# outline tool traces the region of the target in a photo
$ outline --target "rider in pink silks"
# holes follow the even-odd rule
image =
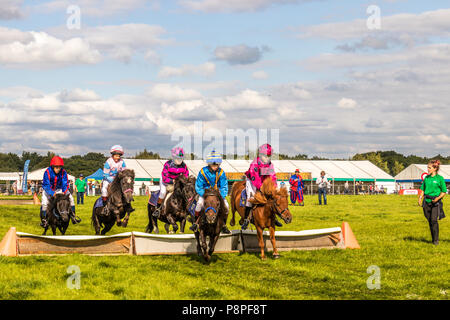
[[[249,170],[245,173],[246,177],[246,189],[247,199],[246,203],[245,212],[244,222],[242,226],[243,230],[247,229],[250,222],[248,218],[252,207],[250,200],[261,187],[263,183],[266,179],[271,179],[277,188],[277,179],[274,167],[271,162],[272,148],[270,144],[263,144],[258,150],[258,156],[253,161],[250,166]],[[279,227],[283,225],[275,218],[275,224]]]
[[[187,166],[184,162],[184,152],[183,148],[177,147],[171,150],[172,159],[167,161],[164,165],[161,175],[160,192],[159,197],[157,203],[156,209],[153,214],[154,217],[158,218],[160,214],[160,210],[167,193],[167,185],[173,185],[175,179],[180,175],[184,175],[187,179],[189,176],[189,171]]]

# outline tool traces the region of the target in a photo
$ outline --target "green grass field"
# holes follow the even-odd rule
[[[267,261],[261,261],[258,254],[215,254],[211,262],[206,264],[196,256],[105,256],[101,257],[77,255],[57,256],[37,256],[12,258],[0,257],[0,299],[437,299],[448,300],[450,295],[450,217],[440,221],[440,246],[432,246],[428,224],[414,196],[381,195],[377,196],[328,196],[328,206],[318,206],[316,197],[306,196],[306,207],[291,207],[294,223],[284,226],[281,230],[301,230],[341,226],[342,221],[348,221],[361,246],[361,250],[330,250],[282,252],[282,258],[274,261],[269,254]],[[0,206],[0,237],[4,235],[11,226],[15,226],[18,231],[41,234],[43,229],[39,227],[39,209],[35,206]],[[111,234],[129,231],[144,231],[147,223],[146,197],[137,197],[133,205],[137,210],[132,214],[128,228],[113,227]],[[83,220],[81,224],[69,227],[67,234],[95,234],[89,222],[94,198],[88,197],[84,206],[77,206],[77,213]],[[76,264],[81,270],[81,289],[68,289],[66,282],[68,277],[67,268]],[[370,275],[366,269],[373,264],[380,268],[381,289],[368,290],[366,282]],[[445,210],[450,215],[450,201],[446,199]],[[160,222],[160,231],[164,230]]]

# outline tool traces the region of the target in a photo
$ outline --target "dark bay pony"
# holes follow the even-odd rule
[[[273,256],[276,260],[280,255],[276,247],[275,232],[275,217],[277,215],[287,224],[292,222],[292,216],[288,208],[288,190],[284,187],[278,189],[275,187],[271,179],[266,179],[258,192],[249,201],[253,204],[253,208],[250,214],[249,218],[256,228],[258,240],[261,251],[261,259],[265,259],[263,232],[265,228],[269,229],[270,238],[273,248]],[[238,181],[233,184],[231,197],[232,207],[232,219],[230,223],[231,225],[235,224],[234,218],[236,210],[240,215],[242,224],[245,208],[239,206],[240,196],[242,191],[245,187],[245,181]]]
[[[56,227],[64,235],[69,225],[70,217],[72,214],[69,194],[65,195],[61,193],[56,193],[54,196],[50,198],[47,208],[47,218],[48,224],[43,233],[44,236],[50,226],[54,235],[56,235]]]
[[[175,179],[172,194],[169,191],[161,207],[160,217],[156,218],[152,215],[156,208],[155,206],[149,203],[147,205],[148,216],[149,222],[146,228],[146,233],[159,233],[159,230],[157,222],[159,220],[165,223],[164,227],[167,233],[171,234],[176,233],[179,228],[178,227],[177,223],[180,223],[180,233],[184,233],[188,213],[187,208],[194,198],[196,194],[195,187],[196,178],[190,175],[188,179],[184,175],[180,175]],[[172,226],[172,230],[170,230],[170,226]]]
[[[224,202],[225,201],[220,194],[219,190],[213,188],[205,189],[204,198],[204,207],[200,214],[199,226],[198,231],[195,232],[195,236],[197,241],[197,251],[198,255],[203,257],[206,262],[210,260],[221,231],[225,223],[228,212],[227,208]],[[207,244],[207,235],[209,238],[209,247]]]
[[[108,187],[108,199],[105,206],[99,206],[95,204],[94,205],[92,216],[92,223],[96,233],[96,235],[105,235],[112,228],[115,222],[119,226],[126,227],[129,219],[130,213],[134,211],[131,206],[131,202],[134,201],[133,194],[135,175],[134,171],[130,169],[125,169],[119,173]],[[96,202],[101,201],[101,198]]]

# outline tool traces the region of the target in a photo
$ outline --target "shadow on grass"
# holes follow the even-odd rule
[[[409,237],[404,237],[403,240],[408,241],[421,242],[430,244],[432,243],[431,239],[429,239],[422,237],[415,237],[407,236]],[[444,239],[445,240],[440,239],[439,242],[450,242],[450,240]]]

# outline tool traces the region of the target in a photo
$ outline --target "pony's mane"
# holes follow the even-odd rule
[[[135,175],[133,170],[127,169],[125,169],[117,175],[113,181],[109,186],[109,190],[111,194],[117,194],[115,193],[121,194],[122,190],[121,189],[120,181],[122,177],[132,177],[134,180]]]
[[[288,196],[288,192],[286,187],[282,187],[279,189],[276,188],[271,179],[267,178],[263,183],[260,189],[261,192],[256,192],[256,193],[253,198],[249,200],[251,203],[257,205],[261,205],[266,204],[269,200],[274,198],[275,196],[279,196],[284,197]]]

